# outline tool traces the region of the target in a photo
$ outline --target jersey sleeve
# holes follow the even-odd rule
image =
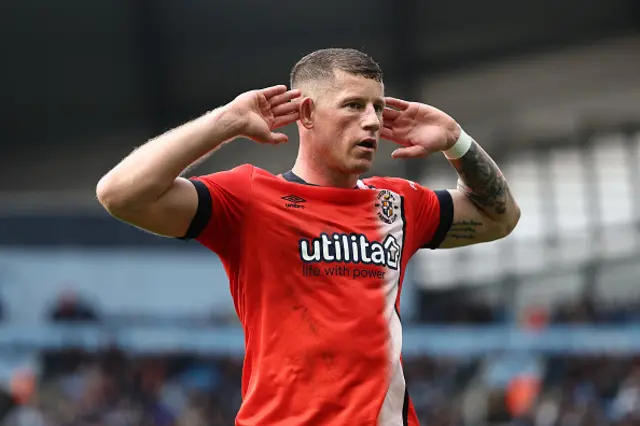
[[[409,181],[403,192],[405,198],[409,205],[408,207],[411,213],[408,218],[410,222],[409,225],[414,237],[414,247],[418,249],[422,248],[435,249],[439,248],[451,226],[453,218],[453,201],[450,193],[446,190],[434,190]]]
[[[198,206],[197,211],[185,236],[185,240],[195,240],[221,256],[227,255],[229,250],[236,244],[240,237],[251,194],[251,180],[253,169],[251,165],[243,165],[230,170],[190,178],[198,193]]]
[[[421,248],[435,249],[439,248],[451,226],[453,218],[453,201],[450,193],[446,190],[433,190],[423,187],[419,187],[420,196],[417,202],[416,226],[415,231],[418,236]]]

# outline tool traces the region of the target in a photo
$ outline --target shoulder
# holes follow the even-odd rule
[[[207,185],[216,184],[246,184],[247,180],[252,178],[258,169],[254,166],[250,164],[242,164],[226,170],[218,171],[207,174],[195,175],[188,178],[192,181],[201,181]]]
[[[228,172],[236,175],[240,175],[247,176],[251,178],[258,178],[256,177],[264,178],[277,178],[277,175],[266,170],[249,163],[245,163],[237,166],[229,170]]]
[[[370,177],[362,180],[364,184],[379,189],[387,189],[397,193],[400,195],[409,196],[416,195],[426,188],[410,180],[396,177]]]
[[[251,164],[246,163],[231,168],[229,169],[215,172],[205,175],[206,176],[232,175],[238,176],[242,175],[243,176],[249,176],[253,175],[253,174],[256,169],[256,167]]]

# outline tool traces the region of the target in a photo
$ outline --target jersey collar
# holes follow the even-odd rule
[[[300,177],[295,174],[292,170],[290,170],[282,174],[282,176],[285,180],[289,182],[312,186],[317,186],[319,185],[312,184],[307,182]],[[358,180],[355,189],[365,189],[369,187],[360,180]]]

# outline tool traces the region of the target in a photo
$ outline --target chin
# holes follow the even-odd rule
[[[348,168],[350,173],[355,174],[361,174],[366,173],[370,171],[373,165],[372,161],[370,160],[365,160],[361,159],[363,160],[357,160],[350,164]]]

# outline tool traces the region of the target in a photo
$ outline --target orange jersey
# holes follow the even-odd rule
[[[344,189],[308,185],[291,173],[275,176],[249,164],[234,169],[192,179],[199,195],[199,208],[186,238],[194,238],[219,256],[228,275],[235,308],[245,333],[245,355],[242,384],[242,404],[236,419],[237,426],[274,426],[313,425],[334,426],[371,425],[392,426],[417,425],[418,421],[407,392],[401,360],[402,334],[399,312],[400,291],[407,261],[421,247],[437,248],[450,226],[453,213],[452,199],[447,191],[433,191],[406,180],[393,178],[374,178],[358,181],[358,188]]]

